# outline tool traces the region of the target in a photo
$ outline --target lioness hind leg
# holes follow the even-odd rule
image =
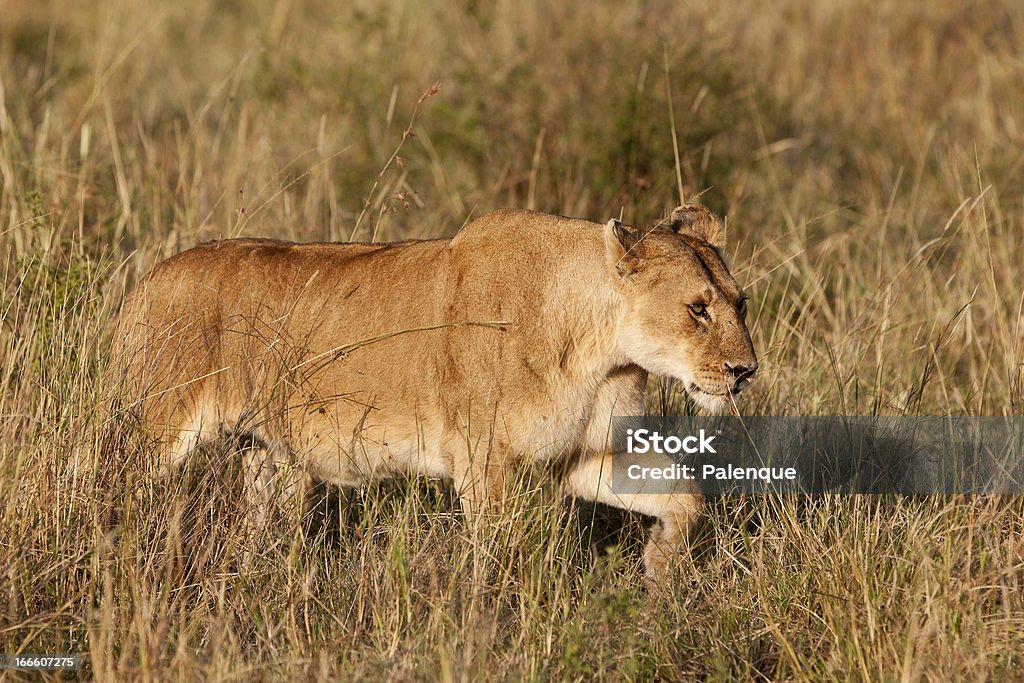
[[[152,427],[153,443],[153,452],[155,456],[155,467],[150,472],[150,476],[140,479],[134,491],[135,499],[140,500],[151,494],[153,485],[168,485],[202,448],[216,441],[220,435],[219,423],[205,418],[203,412],[197,411],[174,432],[169,429]]]
[[[669,578],[675,565],[688,554],[692,535],[700,519],[704,504],[702,495],[684,488],[668,493],[618,493],[613,490],[612,483],[613,454],[606,454],[585,459],[569,472],[563,481],[563,489],[571,495],[606,504],[629,511],[656,517],[644,550],[644,568],[649,580],[659,580]]]
[[[245,519],[251,532],[260,532],[266,529],[276,505],[288,513],[297,512],[296,519],[300,519],[306,505],[307,494],[311,487],[311,481],[303,467],[277,460],[273,449],[258,439],[250,436],[237,437],[243,465],[243,501],[248,506]]]
[[[254,441],[243,445],[241,452],[243,472],[243,504],[247,506],[245,517],[250,534],[264,530],[269,520],[274,497],[276,467],[269,449],[260,442]]]
[[[159,450],[159,455],[156,474],[158,479],[166,479],[180,470],[201,447],[217,440],[220,434],[219,423],[208,421],[204,422],[201,414],[189,421],[167,445]]]

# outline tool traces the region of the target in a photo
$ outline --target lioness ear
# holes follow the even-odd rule
[[[672,212],[667,225],[673,232],[691,235],[708,243],[715,248],[722,249],[726,246],[725,231],[718,219],[714,214],[704,207],[696,204],[688,204],[676,208]]]
[[[625,226],[617,219],[612,218],[605,226],[605,238],[606,250],[609,264],[621,277],[627,277],[635,271],[638,264],[641,235],[640,231]]]

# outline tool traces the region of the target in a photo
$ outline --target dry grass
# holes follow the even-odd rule
[[[294,0],[69,3],[7,0],[0,31],[0,652],[79,652],[96,678],[621,678],[980,679],[1019,675],[1024,651],[1021,499],[846,499],[722,501],[710,514],[708,547],[679,584],[649,593],[637,577],[634,523],[620,551],[593,553],[585,512],[562,509],[542,490],[474,540],[441,486],[424,482],[363,492],[347,505],[339,538],[318,541],[289,533],[278,546],[252,548],[240,530],[230,466],[217,459],[169,490],[149,484],[144,450],[104,440],[109,328],[126,286],[162,257],[214,235],[263,235],[297,239],[383,239],[452,235],[469,217],[499,206],[529,207],[599,219],[650,220],[694,192],[727,217],[738,277],[748,286],[763,374],[742,406],[750,414],[1020,414],[1024,408],[1024,59],[1024,8],[1016,1],[913,3],[892,0],[754,2],[442,3]],[[436,81],[442,90],[419,105],[411,138],[401,142],[420,95]],[[244,572],[236,559],[248,548],[256,557]]]

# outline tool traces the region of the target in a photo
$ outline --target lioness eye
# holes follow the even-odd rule
[[[705,304],[701,303],[695,303],[688,306],[693,316],[701,317],[705,317],[707,312],[707,308]]]
[[[742,318],[746,318],[747,308],[747,304],[748,298],[744,296],[739,300],[737,305],[739,314]]]

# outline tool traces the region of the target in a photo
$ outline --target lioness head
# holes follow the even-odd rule
[[[721,412],[729,406],[730,398],[745,388],[759,366],[745,322],[746,299],[723,260],[724,230],[715,216],[702,206],[688,205],[675,209],[667,220],[650,229],[632,229],[613,219],[604,228],[609,269],[626,304],[616,330],[620,349],[635,363],[649,371],[678,379],[696,402],[708,411]]]

